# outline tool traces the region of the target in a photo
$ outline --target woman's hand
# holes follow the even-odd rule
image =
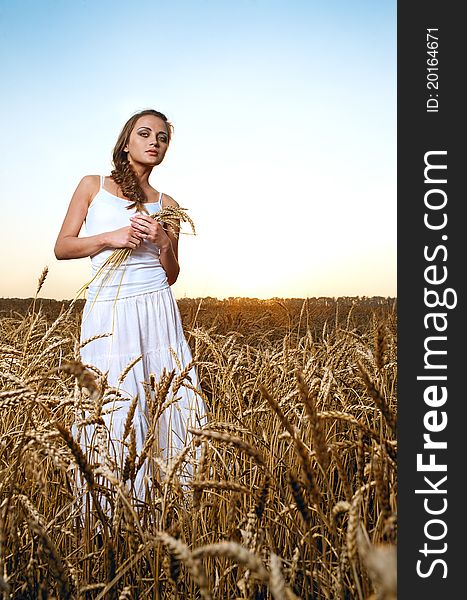
[[[106,233],[106,245],[111,248],[115,249],[120,248],[126,248],[135,249],[141,245],[143,238],[143,234],[131,225]]]
[[[137,248],[142,243],[142,234],[130,225],[114,231],[105,232],[90,236],[79,236],[83,224],[86,218],[90,204],[100,188],[100,177],[96,175],[87,175],[82,178],[73,195],[56,241],[54,250],[56,258],[60,260],[86,257],[95,255],[101,251],[110,248]]]
[[[133,230],[143,239],[148,240],[157,246],[161,251],[165,251],[169,249],[172,243],[166,232],[160,223],[159,223],[150,216],[139,213],[130,218]]]

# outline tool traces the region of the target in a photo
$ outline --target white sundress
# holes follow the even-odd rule
[[[96,367],[107,376],[108,385],[118,388],[123,397],[103,406],[104,418],[112,442],[110,449],[112,459],[122,469],[129,446],[122,441],[127,414],[132,400],[138,394],[138,402],[133,419],[136,435],[136,450],[140,454],[150,425],[150,418],[147,400],[148,386],[151,377],[158,383],[165,368],[167,373],[175,369],[177,375],[193,358],[183,331],[179,309],[159,258],[159,249],[146,239],[138,248],[132,251],[124,267],[117,270],[111,282],[102,287],[100,278],[90,284],[83,312],[81,328],[81,344],[100,334],[112,335],[93,340],[81,347],[81,359],[84,364]],[[177,401],[164,410],[157,422],[158,445],[160,450],[159,458],[166,461],[175,457],[189,440],[188,427],[198,427],[205,422],[206,408],[201,395],[189,387],[182,385],[176,393]],[[90,204],[85,222],[86,232],[90,236],[130,225],[129,219],[137,210],[128,210],[128,201],[113,195],[104,188],[105,177],[101,177],[100,189]],[[135,479],[135,491],[143,499],[150,472],[142,468]],[[91,257],[93,276],[113,250],[106,249]],[[80,444],[89,445],[95,432],[95,427],[88,425],[80,430]],[[189,371],[186,383],[200,391],[196,370],[193,366]],[[162,207],[162,192],[158,202],[145,204],[149,214],[157,213]],[[120,382],[119,377],[131,362],[142,356]]]

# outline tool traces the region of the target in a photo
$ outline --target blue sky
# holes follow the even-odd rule
[[[396,295],[396,2],[359,1],[340,2],[239,0],[226,2],[209,0],[160,2],[54,1],[33,2],[0,0],[0,35],[3,93],[0,99],[3,142],[1,169],[6,254],[1,270],[2,296],[31,296],[42,268],[47,264],[50,272],[42,293],[45,297],[70,298],[90,276],[89,260],[58,262],[53,255],[53,245],[73,191],[83,175],[111,172],[110,153],[123,123],[135,110],[150,107],[163,111],[175,125],[175,135],[164,162],[151,176],[152,185],[174,197],[191,215],[197,226],[197,236],[182,235],[180,246],[181,275],[173,290],[177,296],[211,296],[290,297],[356,295]]]

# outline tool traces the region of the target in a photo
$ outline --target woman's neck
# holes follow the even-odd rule
[[[150,187],[149,182],[149,177],[152,171],[153,167],[149,167],[145,165],[130,163],[138,179],[140,185],[143,189]]]

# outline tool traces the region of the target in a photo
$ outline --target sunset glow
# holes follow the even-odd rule
[[[123,122],[134,112],[150,106],[165,113],[176,127],[165,161],[151,176],[153,186],[173,196],[192,215],[198,235],[182,235],[180,243],[181,274],[173,289],[177,297],[249,297],[396,296],[396,6],[394,2],[246,1],[221,3],[210,0],[201,3],[144,1],[134,5],[119,1],[63,3],[2,2],[1,50],[10,60],[3,68],[2,123],[2,200],[4,224],[1,297],[32,297],[37,279],[46,264],[50,271],[41,296],[70,299],[90,276],[90,259],[60,262],[53,255],[54,243],[72,194],[82,175],[111,173],[110,154]]]

